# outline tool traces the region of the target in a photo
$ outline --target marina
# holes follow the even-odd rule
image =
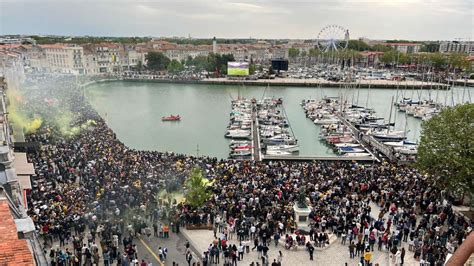
[[[385,158],[390,161],[407,162],[414,161],[417,153],[417,143],[411,141],[407,141],[406,130],[393,130],[394,123],[391,120],[391,109],[388,122],[382,117],[378,117],[376,113],[373,109],[368,108],[351,104],[341,98],[333,97],[334,98],[326,97],[321,100],[302,100],[302,105],[307,118],[311,119],[314,123],[322,128],[320,139],[333,148],[340,157],[353,159],[362,158],[370,158],[379,160]]]
[[[398,95],[396,90],[373,88],[369,89],[333,88],[281,87],[234,86],[135,82],[137,83],[118,81],[92,84],[85,88],[85,93],[88,100],[114,130],[119,138],[130,148],[147,150],[170,151],[177,153],[195,155],[199,145],[199,154],[220,158],[228,158],[230,141],[223,136],[228,125],[232,96],[235,100],[240,92],[241,98],[252,99],[261,99],[263,95],[277,99],[282,97],[282,103],[295,135],[298,139],[299,149],[298,157],[317,158],[338,156],[334,149],[319,140],[322,128],[315,125],[313,121],[306,118],[300,104],[302,99],[311,99],[318,100],[324,97],[338,97],[343,96],[359,105],[367,106],[376,111],[377,116],[388,120],[390,115],[391,97]],[[392,130],[401,131],[407,129],[407,139],[417,142],[420,136],[422,120],[398,111],[392,111],[392,120],[397,120]],[[437,102],[461,103],[463,94],[468,95],[474,93],[473,88],[467,88],[465,93],[463,87],[456,87],[447,93],[440,91]],[[183,119],[179,122],[161,122],[161,117],[179,114]],[[429,90],[415,90],[414,94],[422,99],[429,99]],[[252,144],[254,150],[259,150],[258,146]],[[411,91],[407,90],[405,96],[410,96]],[[402,98],[401,89],[398,98]]]

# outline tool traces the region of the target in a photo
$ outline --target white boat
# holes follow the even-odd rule
[[[338,149],[338,152],[341,153],[362,153],[366,152],[366,150],[362,148],[352,147],[342,147]]]
[[[299,146],[297,145],[277,145],[273,146],[267,146],[267,151],[284,151],[294,153],[299,151]]]
[[[371,156],[370,153],[346,153],[341,156],[345,157],[369,157]]]
[[[249,145],[250,143],[250,141],[240,140],[231,140],[230,145],[230,146],[235,145]]]
[[[327,124],[335,124],[339,122],[340,121],[336,118],[317,118],[314,120],[314,124],[320,124],[318,125]]]
[[[246,130],[228,130],[226,134],[225,135],[226,138],[245,139],[250,139],[251,133],[250,131]]]
[[[284,156],[293,154],[291,152],[275,150],[267,150],[266,153],[266,155],[277,156]]]
[[[372,133],[373,137],[377,140],[383,142],[393,142],[402,141],[406,139],[406,132],[402,131],[391,131],[383,133],[383,131],[381,132],[376,132]]]
[[[336,148],[349,147],[358,147],[362,146],[358,143],[336,143],[338,144],[334,144]]]
[[[249,151],[235,151],[237,152],[232,152],[230,153],[230,157],[239,157],[250,156],[251,154],[251,152]]]
[[[384,142],[385,145],[395,147],[410,146],[414,146],[418,145],[414,142],[408,141],[400,141],[398,142]]]
[[[417,154],[417,146],[411,145],[409,146],[395,147],[394,150],[399,153],[403,154],[407,154],[412,155]]]

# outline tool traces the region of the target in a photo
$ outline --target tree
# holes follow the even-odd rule
[[[348,43],[348,47],[346,48],[358,51],[364,51],[371,50],[371,47],[366,43],[360,40],[349,40]]]
[[[206,56],[198,56],[194,58],[190,57],[188,57],[188,59],[186,63],[187,66],[195,66],[195,70],[198,71],[202,71],[207,69],[208,65],[208,57]]]
[[[461,193],[461,195],[467,193],[472,201],[474,193],[474,104],[470,103],[444,109],[440,114],[423,123],[422,128],[421,142],[418,151],[417,167],[421,170],[438,178],[434,178],[435,185],[452,193]]]
[[[207,190],[207,186],[209,182],[203,175],[203,171],[199,168],[193,168],[191,172],[186,181],[186,185],[187,191],[186,196],[186,200],[191,206],[196,207],[202,207],[205,202],[210,198],[211,192]]]
[[[139,71],[143,70],[143,66],[144,68],[142,61],[138,61],[136,67],[137,70]]]
[[[168,64],[167,68],[168,72],[173,73],[177,73],[184,70],[184,66],[178,61],[174,59]]]
[[[147,62],[147,67],[148,69],[157,71],[161,70],[165,70],[170,62],[170,59],[163,54],[164,53],[156,52],[149,52],[145,57],[145,58]]]
[[[377,45],[372,46],[372,49],[371,50],[375,51],[386,52],[394,49],[392,47],[380,44],[375,44]]]
[[[389,50],[391,51],[384,52],[384,54],[380,57],[380,61],[384,64],[392,64],[396,62],[397,60],[398,54],[399,53],[393,50]]]
[[[434,53],[429,55],[429,60],[436,69],[441,69],[445,68],[447,63],[447,59],[446,56],[440,53]]]
[[[206,66],[207,71],[212,72],[217,71],[217,70],[221,72],[221,74],[227,74],[227,62],[235,60],[232,54],[223,54],[223,55],[211,53],[207,58],[207,68]]]
[[[294,58],[298,57],[300,53],[299,49],[295,48],[289,48],[288,55],[290,58]]]
[[[420,51],[421,52],[438,52],[439,50],[439,46],[440,46],[439,42],[428,42],[430,43],[425,43],[421,46]]]
[[[449,56],[449,64],[451,68],[465,70],[469,70],[469,69],[471,65],[467,58],[466,54],[454,53]]]
[[[257,66],[254,64],[250,64],[249,67],[249,74],[252,75],[254,74],[257,69]]]

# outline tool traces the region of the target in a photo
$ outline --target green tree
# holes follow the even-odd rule
[[[193,168],[191,172],[186,181],[186,185],[187,191],[186,195],[186,200],[191,206],[196,207],[202,207],[205,202],[211,197],[211,192],[207,191],[208,180],[203,176],[203,171],[199,168]]]
[[[465,70],[469,70],[471,65],[467,58],[466,54],[454,53],[449,56],[449,64],[451,68]]]
[[[309,51],[309,56],[313,57],[317,57],[322,54],[320,50],[316,48],[311,48]]]
[[[358,40],[349,40],[348,43],[348,47],[346,48],[358,51],[364,51],[371,50],[371,47],[366,43],[362,41]]]
[[[395,64],[393,63],[397,62],[398,53],[396,51],[392,50],[385,52],[384,53],[380,58],[380,61],[385,64]]]
[[[235,60],[232,54],[222,54],[224,55],[212,53],[208,55],[207,60],[207,68],[206,66],[207,71],[213,72],[218,70],[219,71],[223,74],[227,74],[227,62],[231,61],[235,61]]]
[[[440,53],[433,53],[429,55],[429,60],[433,66],[437,69],[443,69],[445,68],[447,64],[447,60],[446,56]]]
[[[147,62],[147,68],[151,70],[165,70],[169,64],[171,60],[162,53],[158,52],[149,52],[145,57],[145,58]]]
[[[375,44],[377,45],[372,46],[371,50],[376,51],[382,52],[386,52],[394,49],[392,47],[380,44]]]
[[[470,103],[444,109],[440,114],[423,123],[422,128],[421,142],[418,151],[417,167],[421,170],[433,176],[435,184],[439,187],[455,193],[468,194],[472,201],[474,194],[474,104]]]
[[[249,74],[252,75],[254,74],[257,69],[257,68],[256,64],[250,64],[249,67]]]
[[[171,73],[177,73],[184,70],[184,66],[178,61],[173,59],[169,64],[168,63],[167,70]]]
[[[429,52],[433,53],[434,52],[438,52],[439,50],[439,46],[440,46],[439,42],[428,42],[423,44],[420,49],[420,52]]]
[[[300,50],[296,48],[289,48],[288,55],[291,58],[295,58],[299,56],[300,52]]]
[[[136,67],[137,70],[139,71],[143,70],[144,67],[142,61],[138,61]]]
[[[194,58],[188,56],[188,60],[186,61],[186,65],[189,66],[195,66],[196,71],[202,71],[207,69],[208,65],[208,57],[206,56],[198,56]]]

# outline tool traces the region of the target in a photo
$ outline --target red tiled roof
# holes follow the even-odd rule
[[[22,240],[18,239],[17,230],[7,202],[6,200],[1,200],[0,205],[0,265],[10,266],[31,266],[35,265],[31,252],[29,248],[26,240]]]
[[[22,45],[20,44],[3,44],[5,45],[0,45],[0,49],[13,49],[18,48]]]
[[[66,45],[62,44],[47,44],[43,45],[39,45],[41,48],[46,49],[61,49],[67,47]]]

